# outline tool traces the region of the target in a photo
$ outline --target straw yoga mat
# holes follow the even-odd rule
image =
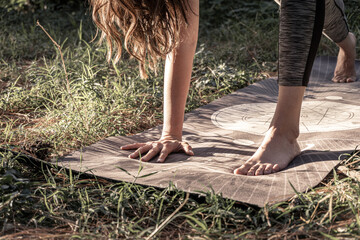
[[[223,197],[259,206],[263,206],[267,203],[271,204],[288,199],[295,195],[293,187],[299,192],[303,192],[312,187],[316,186],[339,162],[339,156],[343,153],[351,153],[360,142],[360,104],[359,97],[360,81],[346,84],[332,83],[331,80],[336,63],[336,57],[318,57],[315,62],[303,104],[300,125],[301,134],[299,141],[303,152],[283,171],[273,174],[262,176],[238,176],[233,174],[233,170],[244,162],[256,151],[269,125],[276,106],[278,87],[275,79],[267,79],[242,89],[186,114],[183,132],[183,139],[193,147],[196,156],[190,156],[180,153],[170,155],[165,163],[156,163],[156,159],[147,163],[127,158],[131,151],[120,151],[120,146],[138,141],[144,142],[158,139],[161,133],[161,126],[148,130],[136,135],[127,137],[121,136],[108,138],[58,160],[59,164],[78,171],[89,171],[98,176],[116,180],[133,182],[136,176],[150,175],[146,177],[137,178],[135,183],[165,188],[171,182],[179,189],[190,192],[207,191],[212,190],[216,193],[222,193]],[[360,73],[360,62],[357,62],[357,77]],[[138,173],[141,164],[144,168]]]

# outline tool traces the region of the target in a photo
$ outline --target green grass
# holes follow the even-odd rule
[[[335,170],[317,187],[286,202],[262,208],[244,205],[208,192],[201,197],[197,195],[187,195],[170,184],[165,190],[125,183],[116,183],[61,169],[25,163],[22,157],[3,151],[0,155],[0,232],[4,239],[36,236],[46,238],[145,238],[154,235],[159,238],[227,238],[292,239],[355,238],[360,236],[360,186],[358,181]],[[0,129],[0,147],[14,150],[45,160],[58,157],[109,136],[133,134],[162,123],[162,67],[157,76],[153,75],[146,81],[140,79],[136,62],[125,55],[125,60],[116,66],[105,62],[106,47],[91,42],[96,33],[86,7],[72,3],[72,8],[62,4],[33,7],[4,8],[0,3]],[[186,111],[189,111],[253,82],[275,74],[277,65],[277,49],[278,15],[276,4],[271,1],[233,1],[212,0],[201,2],[200,36]],[[357,1],[346,1],[352,31],[360,37],[360,8]],[[61,46],[69,79],[69,92],[59,52],[52,42],[36,24],[37,19]],[[336,55],[337,50],[334,44],[323,37],[318,54]],[[358,151],[348,155],[345,164],[353,171],[358,171],[360,157]]]

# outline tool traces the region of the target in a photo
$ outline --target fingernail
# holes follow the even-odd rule
[[[194,152],[191,150],[189,150],[190,153],[194,155]]]
[[[158,159],[157,161],[158,163],[162,163],[163,161],[163,159]]]

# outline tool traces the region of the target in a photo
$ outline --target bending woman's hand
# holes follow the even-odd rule
[[[161,139],[157,141],[148,142],[144,143],[137,143],[126,145],[121,147],[122,150],[132,150],[136,149],[136,151],[128,156],[133,159],[140,157],[141,155],[141,161],[147,162],[156,156],[159,155],[157,162],[161,163],[165,162],[167,156],[171,153],[179,152],[183,152],[188,155],[193,156],[194,154],[190,145],[186,142],[171,138]]]
[[[153,141],[145,143],[139,143],[129,144],[120,148],[124,150],[137,150],[128,156],[131,158],[138,158],[140,155],[142,161],[149,161],[156,156],[159,155],[157,162],[165,162],[165,160],[170,153],[181,152],[191,156],[194,155],[191,147],[188,143],[181,141],[183,123],[185,106],[190,84],[193,62],[197,43],[199,22],[199,0],[189,0],[189,10],[187,14],[187,24],[182,25],[179,34],[179,45],[166,56],[164,76],[164,118],[163,133],[161,139],[157,141]]]

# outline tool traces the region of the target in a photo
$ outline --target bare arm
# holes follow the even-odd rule
[[[188,15],[188,22],[189,24],[187,28],[184,27],[181,33],[181,42],[178,48],[173,52],[167,56],[165,67],[164,82],[164,124],[162,138],[171,137],[181,141],[182,139],[182,130],[185,106],[190,83],[194,55],[195,53],[198,35],[199,18],[198,20],[199,12],[199,5],[198,0],[190,2],[193,13],[191,11]]]
[[[134,153],[129,155],[130,158],[136,158],[147,152],[146,155],[142,157],[142,161],[149,161],[159,153],[158,162],[164,162],[167,156],[172,152],[184,151],[187,155],[193,155],[192,149],[186,142],[182,142],[182,131],[184,116],[185,106],[190,83],[194,56],[198,37],[199,19],[199,0],[189,0],[190,9],[187,16],[188,26],[182,28],[180,35],[180,42],[177,48],[167,56],[165,65],[164,82],[164,117],[163,132],[160,140],[146,143],[137,143],[124,146],[121,149],[137,149]]]

